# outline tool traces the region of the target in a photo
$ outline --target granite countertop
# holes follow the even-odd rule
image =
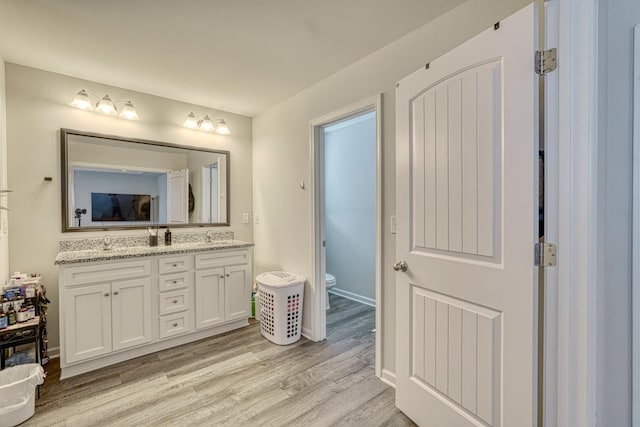
[[[253,243],[237,240],[230,239],[226,240],[216,240],[209,242],[195,242],[175,243],[170,246],[159,245],[154,247],[146,246],[135,246],[115,247],[109,250],[99,249],[73,250],[62,251],[58,253],[54,263],[55,265],[105,261],[159,255],[168,255],[230,249],[248,248],[254,246]]]

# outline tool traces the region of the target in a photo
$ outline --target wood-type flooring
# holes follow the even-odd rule
[[[327,340],[315,343],[303,338],[297,343],[287,346],[278,346],[263,338],[255,321],[245,328],[138,358],[61,381],[58,360],[54,359],[45,367],[48,376],[37,401],[35,416],[22,425],[33,426],[282,426],[403,426],[415,425],[394,406],[395,391],[374,376],[374,309],[331,294],[331,308],[327,313]]]

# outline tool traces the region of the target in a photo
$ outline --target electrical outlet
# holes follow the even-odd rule
[[[258,213],[254,213],[254,222],[255,224],[259,224],[259,215]]]
[[[390,219],[391,219],[391,232],[392,234],[396,234],[397,230],[397,217],[396,215],[392,215]]]
[[[247,213],[243,213],[242,216],[242,223],[244,224],[248,224],[249,222],[249,214]]]

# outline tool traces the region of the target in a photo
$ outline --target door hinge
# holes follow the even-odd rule
[[[550,72],[556,70],[557,66],[557,49],[555,48],[545,50],[541,51],[536,51],[535,58],[535,69],[536,73],[543,76]]]
[[[556,266],[556,254],[557,248],[555,244],[544,242],[536,243],[535,248],[535,265],[541,267]]]

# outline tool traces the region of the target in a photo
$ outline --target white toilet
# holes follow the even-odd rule
[[[336,285],[336,278],[332,275],[328,273],[325,274],[326,292],[327,290],[326,299],[326,310],[330,310],[329,295],[328,291]]]

